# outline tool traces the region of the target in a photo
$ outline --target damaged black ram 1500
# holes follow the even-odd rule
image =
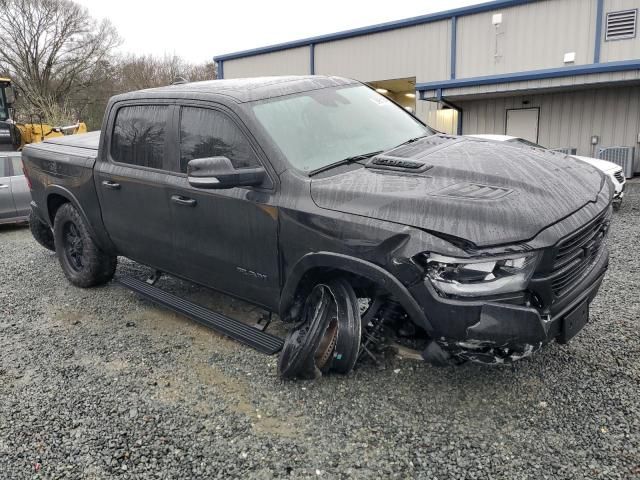
[[[37,240],[56,251],[67,278],[80,288],[103,284],[113,278],[118,254],[156,269],[157,273],[146,282],[122,276],[119,281],[150,299],[189,316],[262,351],[280,354],[279,371],[284,377],[312,377],[323,371],[349,372],[362,356],[374,356],[392,342],[410,346],[432,362],[463,359],[496,364],[525,357],[554,339],[564,344],[588,321],[589,306],[601,283],[609,261],[605,240],[611,216],[612,185],[597,169],[561,154],[436,133],[394,103],[365,85],[341,78],[309,76],[216,81],[177,85],[116,96],[109,101],[101,132],[49,141],[25,148],[23,159],[33,196],[32,209],[42,225],[34,230]],[[154,287],[161,271],[246,300],[276,314],[291,327],[286,342],[261,330],[203,308]]]

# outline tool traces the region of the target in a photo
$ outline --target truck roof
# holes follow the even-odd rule
[[[203,98],[221,95],[232,98],[237,102],[241,103],[259,100],[324,88],[359,83],[357,81],[335,76],[312,76],[281,76],[215,80],[179,84],[131,92],[116,96],[111,99],[115,101],[143,98]]]

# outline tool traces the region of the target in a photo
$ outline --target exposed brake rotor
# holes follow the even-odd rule
[[[330,321],[328,326],[321,340],[318,348],[315,353],[315,362],[317,367],[322,371],[326,371],[324,367],[329,367],[328,363],[333,355],[337,341],[338,333],[338,322],[336,317],[334,316]]]

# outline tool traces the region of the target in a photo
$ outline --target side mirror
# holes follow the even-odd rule
[[[188,181],[190,185],[197,188],[210,189],[225,189],[243,186],[257,186],[263,183],[266,173],[263,167],[259,167],[236,169],[228,158],[220,156],[190,160],[187,166],[187,171]]]

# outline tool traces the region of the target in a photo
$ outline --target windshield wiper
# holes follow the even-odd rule
[[[401,146],[413,143],[423,138],[425,138],[433,135],[431,134],[427,134],[412,138],[396,146],[389,150],[392,150]]]
[[[345,158],[336,162],[318,168],[309,172],[308,176],[312,176],[332,168],[339,166],[357,162],[363,160],[370,158],[383,152],[382,149],[378,151],[356,155]]]

